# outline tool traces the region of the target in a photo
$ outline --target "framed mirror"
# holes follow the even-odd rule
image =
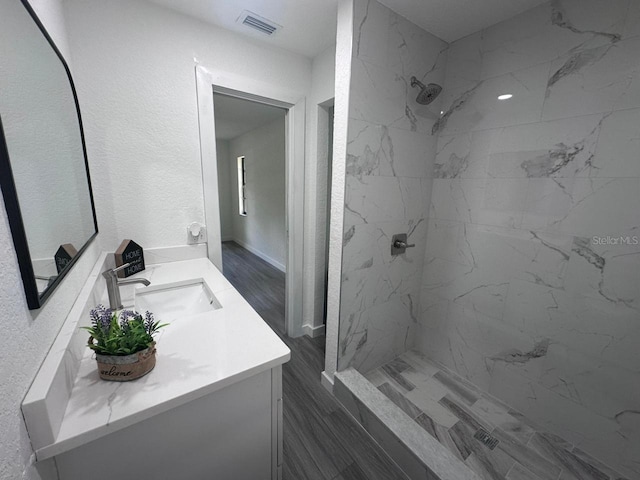
[[[15,0],[3,2],[0,7],[0,183],[29,308],[34,309],[40,308],[98,233],[80,111],[73,81],[66,62],[28,2]]]

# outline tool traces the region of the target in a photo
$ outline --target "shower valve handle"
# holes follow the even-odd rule
[[[393,235],[392,239],[391,248],[391,255],[399,255],[404,253],[407,248],[415,247],[415,244],[408,244],[408,234],[397,234]]]
[[[410,248],[415,247],[415,244],[408,244],[404,241],[399,240],[395,240],[394,244],[393,244],[395,248],[402,249]]]

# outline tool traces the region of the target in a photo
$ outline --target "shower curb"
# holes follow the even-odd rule
[[[405,473],[412,480],[481,480],[479,476],[460,461],[446,448],[414,422],[411,418],[375,387],[363,376],[352,368],[336,373],[333,393],[342,405],[377,442]]]

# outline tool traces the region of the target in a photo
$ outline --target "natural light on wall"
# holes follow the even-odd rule
[[[239,214],[245,216],[247,215],[246,206],[246,196],[245,159],[244,155],[237,157],[237,168],[238,172],[237,176],[238,180],[238,196]]]

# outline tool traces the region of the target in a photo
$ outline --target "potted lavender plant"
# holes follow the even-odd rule
[[[90,311],[91,327],[82,327],[90,332],[88,347],[95,351],[100,378],[111,381],[130,381],[144,376],[154,368],[156,361],[156,351],[153,337],[159,329],[166,325],[155,321],[153,314],[147,311],[144,317],[140,314],[132,310],[115,311],[100,305]]]

